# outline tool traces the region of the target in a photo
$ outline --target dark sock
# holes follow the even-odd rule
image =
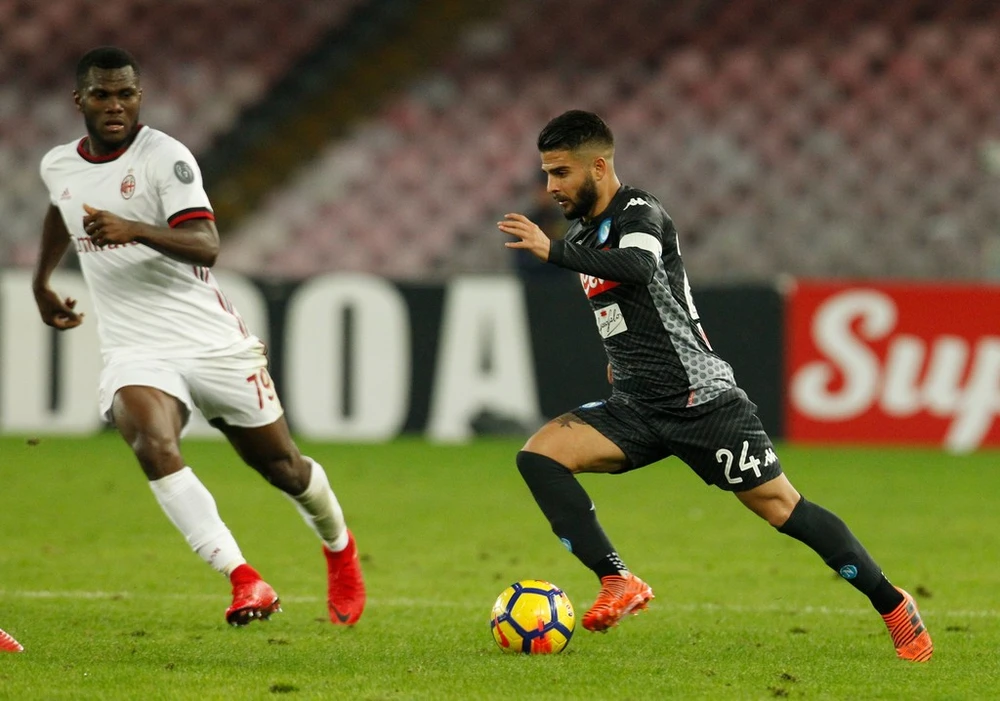
[[[619,575],[623,572],[627,572],[627,568],[617,552],[613,551],[607,555],[594,565],[591,568],[599,578],[611,575]]]
[[[626,568],[598,522],[592,501],[571,471],[556,461],[536,453],[521,450],[516,457],[516,462],[521,475],[556,535],[567,549],[600,577],[615,573]]]
[[[824,562],[857,589],[866,595],[880,614],[890,613],[902,600],[902,596],[885,577],[881,570],[843,521],[834,514],[802,497],[796,505],[788,519],[778,530],[804,543],[820,555]]]

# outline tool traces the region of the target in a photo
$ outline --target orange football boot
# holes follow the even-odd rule
[[[920,615],[913,597],[905,591],[896,587],[903,596],[903,601],[891,612],[882,616],[891,636],[898,657],[905,660],[917,662],[925,662],[931,658],[933,651],[933,644]]]
[[[622,618],[631,613],[636,614],[640,611],[646,609],[649,601],[655,597],[652,590],[644,581],[630,573],[623,575],[609,575],[601,578],[602,587],[593,605],[584,615],[582,621],[584,628],[591,631],[604,631],[616,625]]]

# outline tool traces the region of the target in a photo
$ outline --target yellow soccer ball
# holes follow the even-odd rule
[[[549,654],[561,652],[567,645],[575,629],[575,617],[573,607],[567,595],[556,586],[546,581],[528,579],[516,582],[505,589],[499,596],[493,606],[490,625],[494,640],[503,651],[530,654]]]

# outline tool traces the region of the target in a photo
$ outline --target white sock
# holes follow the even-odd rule
[[[331,551],[338,552],[347,547],[349,538],[343,511],[331,488],[325,471],[319,464],[310,458],[304,457],[311,464],[311,474],[308,487],[304,492],[294,497],[289,496],[306,522]]]
[[[169,519],[182,534],[195,552],[214,569],[227,576],[238,566],[246,562],[231,532],[221,519],[214,498],[188,466],[179,471],[149,483],[154,495]]]

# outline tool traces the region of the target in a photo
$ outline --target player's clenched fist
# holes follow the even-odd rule
[[[134,223],[124,219],[108,211],[96,209],[84,203],[86,214],[83,218],[84,230],[97,246],[128,243],[135,240]]]

